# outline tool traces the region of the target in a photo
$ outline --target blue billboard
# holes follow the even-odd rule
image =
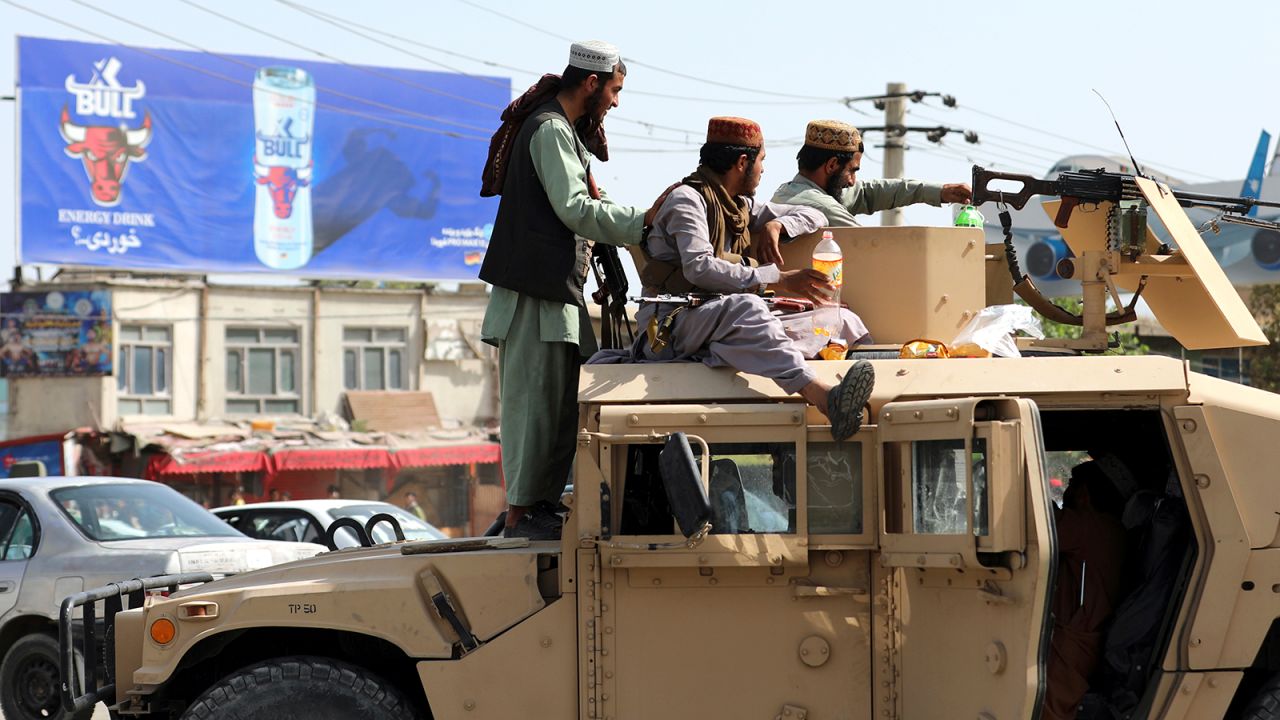
[[[263,272],[315,278],[475,279],[485,249],[498,201],[479,197],[480,177],[491,133],[510,97],[510,79],[25,38],[19,38],[20,166],[20,262],[205,273]]]

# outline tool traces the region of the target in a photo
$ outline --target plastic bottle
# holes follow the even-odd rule
[[[985,219],[981,212],[977,210],[975,206],[966,204],[961,209],[955,218],[954,225],[957,227],[983,227]]]
[[[842,270],[843,256],[840,247],[834,240],[832,231],[824,230],[821,242],[814,249],[812,257],[812,268],[828,275],[836,289],[834,298],[817,308],[814,317],[814,332],[830,341],[839,342],[839,331],[841,326],[840,303],[843,274]]]

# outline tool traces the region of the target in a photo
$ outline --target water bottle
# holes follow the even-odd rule
[[[253,100],[255,123],[254,177],[255,183],[254,244],[256,257],[266,266],[278,270],[299,269],[310,260],[313,248],[311,189],[313,133],[315,117],[315,85],[310,73],[298,68],[273,66],[258,70],[253,85]]]
[[[976,227],[980,228],[984,226],[984,217],[981,212],[977,210],[975,206],[967,204],[964,205],[956,216],[954,223],[955,227]]]
[[[832,231],[824,230],[821,242],[815,246],[812,257],[812,268],[827,274],[835,287],[835,297],[815,309],[814,332],[829,341],[839,342],[839,333],[842,323],[840,311],[840,300],[842,284],[842,270],[843,258],[841,248],[834,240]]]

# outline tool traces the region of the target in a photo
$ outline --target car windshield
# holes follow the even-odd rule
[[[399,523],[408,541],[443,539],[445,535],[409,512],[394,506],[381,504],[372,505],[353,505],[335,508],[329,511],[335,520],[344,517],[356,518],[363,526],[374,514],[385,513],[392,515]],[[373,541],[377,543],[389,542],[395,539],[389,524],[381,523],[374,528]]]
[[[124,540],[180,536],[208,536],[239,537],[243,535],[173,489],[160,484],[94,484],[83,486],[62,488],[51,491],[50,496],[85,534],[97,541]]]

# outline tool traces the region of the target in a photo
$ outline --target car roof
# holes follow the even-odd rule
[[[37,476],[0,479],[0,490],[7,487],[34,490],[52,490],[61,488],[97,485],[117,485],[121,484],[140,485],[159,485],[167,487],[160,483],[144,479],[101,476]]]
[[[376,505],[398,507],[390,503],[374,500],[347,499],[318,499],[249,503],[241,505],[230,505],[212,508],[211,512],[217,513],[237,511],[265,509],[286,509],[316,511],[328,511],[340,508],[359,505],[359,506]]]

